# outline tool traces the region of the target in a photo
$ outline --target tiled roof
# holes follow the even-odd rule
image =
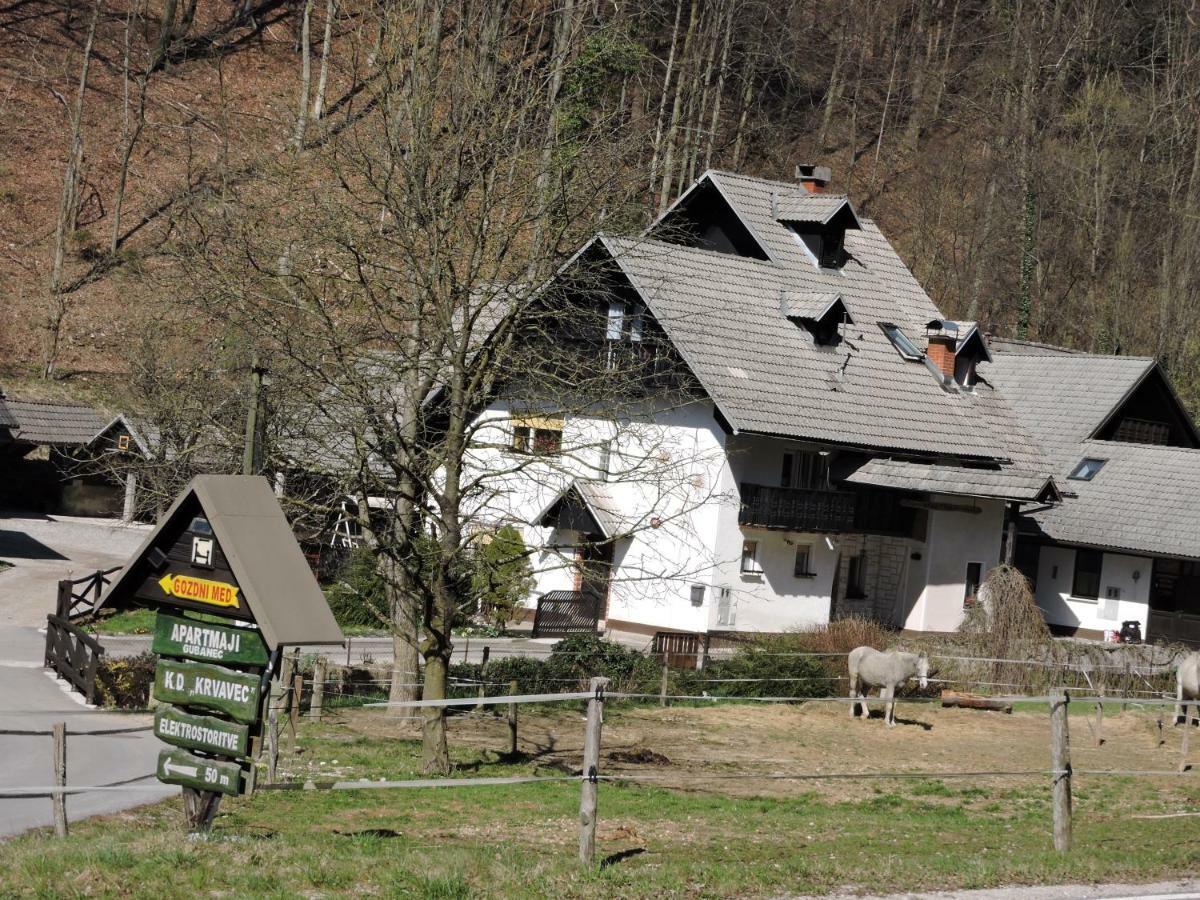
[[[781,221],[806,223],[827,224],[845,207],[857,218],[847,197],[842,196],[812,193],[802,188],[786,185],[774,184],[775,189],[783,188],[785,192],[781,196],[777,191],[774,195],[775,218]]]
[[[604,238],[604,242],[724,416],[735,429],[845,445],[994,459],[1012,456],[1010,444],[1021,436],[994,432],[982,411],[993,397],[946,392],[924,363],[903,360],[876,324],[883,321],[903,323],[916,335],[915,325],[937,317],[937,311],[872,223],[845,236],[852,259],[841,272],[824,272],[813,266],[778,223],[762,216],[755,229],[773,236],[775,254],[786,257],[786,265],[647,240]],[[779,298],[784,290],[839,293],[853,312],[855,326],[844,330],[845,340],[835,345],[817,346],[808,332],[779,314]],[[769,204],[769,192],[759,189],[758,200]]]
[[[1050,476],[1016,468],[984,469],[891,459],[877,458],[868,461],[844,479],[849,483],[904,490],[1026,501],[1035,501],[1054,493]]]
[[[784,290],[781,295],[780,302],[781,312],[785,317],[794,318],[802,318],[816,321],[821,319],[832,306],[840,300],[840,296],[834,292],[797,292]]]
[[[1032,355],[1074,355],[1082,352],[1072,349],[1048,344],[994,336],[989,336],[988,341],[992,352]]]
[[[84,445],[90,442],[100,429],[105,425],[105,421],[96,410],[89,406],[69,404],[28,401],[5,399],[8,413],[17,421],[17,427],[12,431],[14,440],[35,444],[60,445]]]
[[[1200,558],[1200,450],[1110,441],[1087,440],[1077,445],[1071,467],[1085,456],[1108,460],[1091,481],[1059,480],[1062,490],[1076,493],[1060,505],[1036,511],[1026,516],[1022,531],[1030,523],[1054,541],[1160,555]]]
[[[12,429],[18,427],[18,422],[9,411],[6,404],[7,400],[0,394],[0,428]]]
[[[1122,400],[1142,381],[1155,365],[1152,358],[1049,353],[1045,355],[997,353],[992,363],[980,366],[980,373],[1004,399],[1015,415],[1017,422],[1043,450],[1057,472],[1063,475],[1062,466],[1077,457],[1079,443],[1090,437]]]

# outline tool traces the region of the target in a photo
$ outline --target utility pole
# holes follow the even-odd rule
[[[261,400],[263,379],[266,369],[262,366],[256,352],[253,358],[251,369],[251,394],[247,410],[242,471],[242,475],[254,475],[259,473],[262,463],[261,433],[263,424],[261,420]]]

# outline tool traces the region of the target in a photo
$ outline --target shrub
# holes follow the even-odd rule
[[[758,697],[781,696],[810,697],[825,695],[833,682],[829,681],[826,667],[818,657],[796,655],[805,651],[795,650],[789,634],[760,639],[752,645],[738,649],[731,657],[711,664],[707,669],[692,676],[682,675],[678,680],[683,685],[693,679],[713,695],[737,697]]]
[[[505,525],[496,531],[486,543],[475,553],[473,561],[472,586],[480,612],[489,622],[502,630],[512,618],[516,605],[527,597],[534,584],[532,569],[520,531],[514,525]]]
[[[386,585],[377,568],[375,554],[369,546],[362,545],[352,550],[345,565],[334,582],[325,591],[330,608],[340,626],[382,628],[389,624]]]
[[[101,706],[130,709],[141,709],[147,707],[154,680],[157,658],[154,653],[147,651],[136,656],[112,659],[102,658],[97,670],[96,687],[96,703]]]

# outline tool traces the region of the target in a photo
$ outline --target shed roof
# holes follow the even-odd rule
[[[19,400],[9,398],[4,401],[9,415],[17,423],[12,435],[14,440],[37,445],[75,446],[87,444],[106,423],[99,412],[90,406],[74,404]]]
[[[259,476],[220,475],[196,475],[112,583],[96,608],[123,594],[131,594],[146,575],[148,563],[143,559],[162,533],[178,528],[180,519],[194,514],[190,501],[196,500],[205,514],[268,646],[327,644],[343,644],[343,636],[267,480]]]
[[[1060,497],[1053,478],[1045,474],[1018,468],[991,468],[987,469],[884,458],[877,458],[868,461],[844,479],[849,483],[918,492],[940,493],[1027,502],[1056,500]]]
[[[7,407],[7,401],[0,393],[0,428],[12,429],[18,427],[18,422],[9,411]]]
[[[625,522],[618,511],[619,506],[607,491],[607,487],[604,483],[586,479],[576,479],[559,492],[538,516],[533,521],[542,525],[550,524],[547,518],[553,515],[563,502],[576,498],[581,502],[595,524],[595,530],[606,540],[613,540],[629,530],[629,523]]]

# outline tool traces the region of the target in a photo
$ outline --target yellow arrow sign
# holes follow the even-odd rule
[[[158,582],[165,594],[181,599],[222,607],[233,607],[238,605],[238,587],[226,583],[213,581],[180,574],[166,574]]]

